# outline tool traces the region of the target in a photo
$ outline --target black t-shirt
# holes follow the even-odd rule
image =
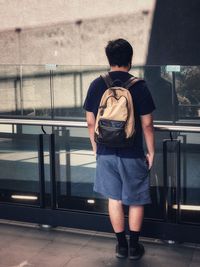
[[[129,89],[132,96],[134,108],[135,116],[135,131],[136,129],[133,146],[125,148],[109,148],[101,144],[97,144],[97,154],[116,154],[121,157],[131,158],[144,157],[143,142],[143,136],[140,117],[141,115],[145,115],[151,113],[155,109],[155,105],[150,92],[145,82],[146,81],[139,81]],[[98,77],[90,84],[84,104],[83,108],[87,111],[94,113],[95,117],[97,116],[98,109],[103,93],[106,91],[107,87],[104,81],[101,77]],[[122,81],[123,83],[127,81],[132,76],[130,73],[122,71],[110,71],[109,73],[111,78],[113,81],[118,80]]]

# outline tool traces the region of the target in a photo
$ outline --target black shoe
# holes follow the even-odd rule
[[[138,260],[143,256],[144,252],[145,252],[144,247],[143,245],[138,243],[138,246],[135,248],[131,248],[130,246],[129,251],[129,259],[132,260]]]
[[[119,258],[126,258],[128,255],[128,247],[120,247],[117,243],[116,248],[116,257]]]

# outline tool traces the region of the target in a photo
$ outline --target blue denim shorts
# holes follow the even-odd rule
[[[117,200],[121,200],[124,205],[143,205],[151,203],[150,190],[150,181],[148,164],[145,157],[139,158],[123,158],[118,156],[114,154],[110,155],[97,154],[97,162],[95,179],[94,184],[94,191],[99,193],[105,197]]]

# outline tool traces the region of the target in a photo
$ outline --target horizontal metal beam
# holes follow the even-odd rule
[[[25,125],[52,126],[74,127],[86,128],[87,127],[87,123],[84,121],[75,121],[55,120],[50,120],[30,119],[20,119],[0,118],[0,124],[16,124]],[[155,130],[159,131],[163,131],[188,132],[200,132],[200,126],[196,126],[178,125],[158,124],[154,124],[154,126]]]
[[[161,124],[163,125],[159,124],[154,124],[154,128],[159,131],[166,131],[183,132],[200,132],[200,126],[195,126],[179,125],[169,125]]]
[[[75,127],[85,128],[87,127],[87,123],[84,121],[72,121],[54,120],[49,120],[31,119],[18,119],[0,118],[0,124],[14,124],[27,125],[50,126],[58,126]]]

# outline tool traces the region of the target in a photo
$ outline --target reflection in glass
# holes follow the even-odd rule
[[[181,204],[181,220],[184,221],[191,222],[200,223],[200,164],[199,166],[200,159],[200,133],[180,133],[181,147]]]
[[[200,66],[181,66],[181,71],[176,73],[176,90],[178,95],[179,105],[179,115],[180,119],[184,121],[189,119],[192,122],[199,123],[200,121],[200,86],[199,88],[200,82]]]
[[[1,96],[0,115],[5,116],[16,116],[21,117],[25,116],[30,118],[39,117],[55,119],[78,120],[85,120],[83,108],[82,107],[88,88],[91,82],[100,75],[108,70],[108,66],[55,66],[52,69],[46,65],[30,66],[32,65],[0,65],[0,84]],[[200,111],[200,91],[199,87],[200,81],[200,66],[180,66],[180,72],[175,72],[167,71],[166,66],[133,66],[130,73],[137,77],[145,79],[151,92],[157,108],[154,113],[154,120],[158,121],[175,123],[179,122],[190,123],[199,123]]]
[[[37,136],[32,135],[18,134],[6,134],[0,133],[0,141],[1,145],[0,152],[0,195],[1,201],[7,202],[22,203],[34,205],[38,205],[39,197],[39,186],[38,151],[38,143]]]

